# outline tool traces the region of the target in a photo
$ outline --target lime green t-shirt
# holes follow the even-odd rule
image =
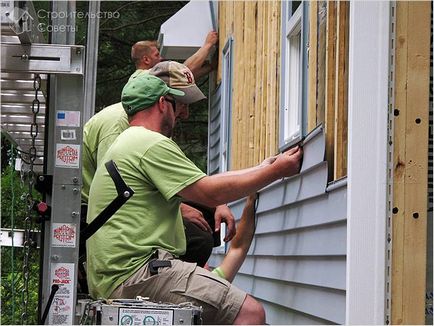
[[[84,125],[83,132],[82,174],[82,180],[83,184],[81,193],[83,201],[88,202],[90,186],[92,182],[95,172],[100,161],[119,134],[129,127],[128,118],[126,112],[124,111],[121,101],[105,108],[96,114]],[[139,69],[134,72],[130,78],[142,73],[148,73],[150,70],[143,70]]]
[[[204,173],[187,158],[175,142],[160,134],[141,127],[133,126],[121,133],[109,149],[99,165],[90,189],[87,220],[89,224],[117,195],[114,184],[103,163],[112,159],[116,164],[122,177],[135,193],[87,242],[87,255],[88,281],[90,293],[94,298],[109,298],[113,291],[144,264],[156,249],[161,248],[178,257],[185,253],[186,243],[182,219],[179,207],[181,198],[175,195],[186,187],[204,177]]]
[[[117,103],[105,108],[96,114],[85,124],[83,132],[82,174],[82,180],[83,184],[82,191],[82,200],[86,202],[88,201],[89,191],[97,166],[107,151],[114,141],[123,131],[129,127],[128,118],[122,106],[122,103]]]

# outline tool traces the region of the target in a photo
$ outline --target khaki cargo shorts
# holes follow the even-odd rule
[[[232,324],[238,313],[246,297],[246,293],[225,280],[193,263],[187,263],[174,258],[170,253],[162,250],[158,250],[158,260],[170,260],[172,267],[167,267],[159,268],[157,275],[151,275],[148,264],[147,263],[117,288],[109,298],[116,299],[132,299],[138,296],[148,297],[152,301],[177,304],[186,302],[190,302],[197,306],[201,306],[203,309],[202,319],[204,324]]]

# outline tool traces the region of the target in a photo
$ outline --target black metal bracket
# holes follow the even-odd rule
[[[53,176],[51,175],[45,174],[47,175],[39,175],[36,180],[35,186],[35,190],[36,190],[42,194],[46,194],[50,195],[52,194]]]

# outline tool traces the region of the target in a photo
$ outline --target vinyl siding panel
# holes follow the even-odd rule
[[[304,145],[304,159],[301,174],[276,182],[259,191],[256,232],[246,259],[235,279],[234,284],[251,294],[264,304],[268,324],[345,324],[346,247],[346,199],[347,189],[345,180],[331,187],[327,187],[327,164],[324,160],[325,138],[322,127],[308,136]],[[233,213],[239,220],[246,200],[240,200],[230,205]],[[217,266],[224,257],[224,253],[214,253],[210,260],[210,266]]]
[[[220,131],[221,99],[221,87],[217,87],[217,88],[211,96],[211,100],[209,105],[209,109],[208,148],[208,174],[211,175],[219,172],[220,156]]]

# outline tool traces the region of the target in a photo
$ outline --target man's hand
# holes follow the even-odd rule
[[[277,156],[276,160],[271,165],[275,166],[281,177],[289,177],[298,173],[299,173],[301,166],[303,154],[303,150],[300,146],[296,146]]]
[[[215,31],[210,31],[207,35],[204,45],[205,46],[211,46],[215,45],[218,41],[218,33]]]
[[[276,155],[265,159],[260,165],[262,167],[269,165],[270,165],[277,159],[278,155]]]
[[[202,212],[186,204],[182,203],[181,202],[180,208],[182,217],[186,220],[198,226],[198,227],[204,231],[208,232],[213,233],[212,229],[204,218]]]
[[[223,221],[226,223],[227,227],[227,231],[224,240],[226,242],[230,241],[235,235],[236,234],[235,219],[230,209],[227,205],[221,205],[216,207],[215,216],[215,230],[217,233],[220,229],[220,226]]]

